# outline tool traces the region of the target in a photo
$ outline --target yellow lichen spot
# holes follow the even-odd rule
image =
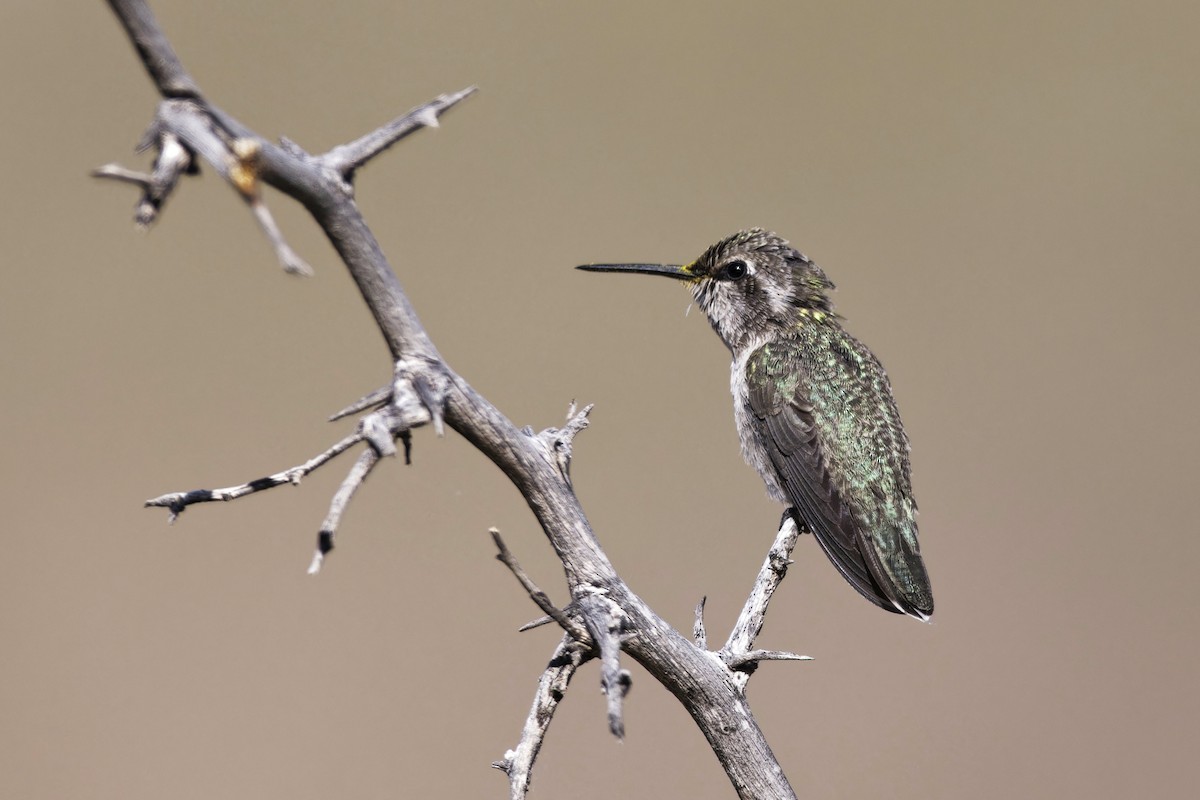
[[[250,138],[239,138],[232,143],[232,149],[235,159],[230,168],[230,180],[241,193],[248,197],[256,196],[258,185],[259,160],[261,155],[261,145],[257,140]]]

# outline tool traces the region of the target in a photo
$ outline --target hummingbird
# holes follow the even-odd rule
[[[928,621],[933,611],[931,586],[918,544],[917,507],[912,492],[909,447],[885,369],[871,351],[845,330],[829,296],[834,286],[820,267],[776,234],[756,227],[721,239],[690,264],[586,264],[578,270],[662,275],[689,283],[694,299],[732,355],[731,380],[735,419],[744,459],[759,472],[772,498],[783,503],[802,530],[811,531],[830,560],[849,584],[877,607]]]

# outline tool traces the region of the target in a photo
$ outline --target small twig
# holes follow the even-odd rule
[[[308,570],[310,575],[319,572],[325,556],[333,549],[335,535],[348,503],[380,458],[396,454],[394,440],[398,438],[404,445],[406,463],[411,463],[411,428],[428,420],[428,414],[420,409],[404,408],[390,405],[363,418],[355,432],[345,437],[322,453],[301,465],[233,487],[211,490],[206,489],[171,493],[145,501],[144,507],[167,507],[170,512],[168,522],[173,523],[187,506],[199,503],[231,500],[289,483],[297,486],[303,478],[358,443],[366,441],[370,446],[360,456],[331,500],[330,509],[319,531],[317,548]]]
[[[788,515],[783,522],[756,579],[754,586],[735,624],[724,649],[734,653],[743,653],[749,651],[763,626],[767,606],[773,594],[786,574],[790,559],[790,555],[801,533],[792,516]]]
[[[154,182],[149,174],[128,169],[115,163],[110,163],[92,170],[91,175],[98,178],[110,179],[136,185],[143,189],[147,189]]]
[[[550,615],[544,615],[543,616],[535,619],[520,626],[517,630],[519,632],[526,632],[556,621]]]
[[[599,647],[601,662],[601,689],[606,696],[608,721],[611,733],[619,739],[624,739],[623,700],[629,691],[632,681],[630,671],[620,668],[621,636],[624,625],[624,611],[598,591],[581,597],[578,603],[584,623]]]
[[[523,727],[517,746],[505,753],[504,758],[491,764],[494,768],[504,771],[508,776],[510,787],[510,800],[523,800],[530,786],[532,769],[558,705],[564,697],[572,677],[580,665],[592,657],[570,634],[566,634],[557,647],[549,663],[540,677],[531,708]]]
[[[260,179],[263,143],[257,137],[233,137],[214,116],[214,110],[208,107],[196,92],[186,92],[181,95],[164,99],[159,105],[155,121],[145,142],[159,146],[153,174],[147,175],[111,163],[92,171],[95,177],[112,179],[141,186],[144,192],[136,213],[136,220],[143,228],[151,223],[182,174],[194,170],[194,153],[204,159],[234,188],[251,209],[285,271],[302,276],[313,275],[312,268],[288,245],[261,196]],[[182,77],[191,82],[185,72]]]
[[[156,123],[147,134],[151,144],[157,142],[159,151],[150,174],[130,170],[115,164],[108,164],[96,169],[91,173],[93,177],[110,179],[139,186],[143,191],[135,210],[135,221],[139,228],[148,228],[157,218],[158,214],[183,174],[194,170],[194,158],[175,135],[160,131]]]
[[[317,574],[320,570],[325,557],[334,548],[334,539],[343,514],[350,500],[380,459],[379,453],[373,448],[367,448],[359,457],[332,498],[329,511],[319,531],[317,547],[312,561],[308,569],[308,575]]]
[[[421,378],[419,370],[414,372],[411,364],[404,364],[400,377],[388,388],[389,394],[387,405],[363,417],[355,432],[304,464],[251,482],[223,489],[169,493],[145,502],[145,507],[166,507],[170,510],[169,523],[173,523],[187,506],[198,503],[231,500],[288,483],[299,484],[301,479],[359,442],[367,442],[369,446],[359,458],[331,500],[330,509],[319,531],[316,551],[308,569],[309,575],[319,572],[325,557],[333,548],[337,530],[348,503],[380,458],[396,454],[395,439],[403,442],[406,464],[411,462],[411,429],[429,422],[431,415],[412,384]]]
[[[416,107],[377,129],[349,143],[335,147],[318,159],[326,166],[341,174],[347,182],[352,181],[354,172],[372,158],[381,153],[403,138],[423,128],[439,128],[439,116],[444,113],[477,91],[477,87],[472,86],[455,93],[440,95],[428,103]]]
[[[377,408],[390,400],[392,393],[392,385],[388,384],[365,395],[328,418],[330,422],[370,409]]]
[[[766,650],[754,650],[749,652],[731,656],[725,659],[725,663],[733,670],[746,673],[752,672],[759,662],[769,660],[804,661],[813,660],[810,656],[796,654],[788,651]]]
[[[698,604],[695,610],[695,620],[693,628],[693,638],[698,648],[705,650],[707,649],[707,639],[704,620],[704,611],[707,598],[705,595]]]
[[[800,530],[793,516],[788,513],[782,522],[776,538],[761,568],[751,592],[732,630],[728,640],[720,652],[722,659],[732,668],[732,662],[745,657],[750,651],[764,624],[767,607],[773,594],[786,574],[792,552],[800,534]],[[734,678],[744,688],[748,675],[745,671],[740,671]]]
[[[498,550],[496,558],[508,567],[532,599],[545,614],[559,625],[570,636],[588,649],[594,646],[592,637],[584,626],[569,617],[552,603],[547,595],[528,577],[503,540],[499,531],[495,527],[488,529]]]
[[[286,484],[298,485],[304,477],[363,440],[362,432],[355,432],[305,463],[274,474],[232,487],[210,490],[205,489],[170,493],[145,501],[144,507],[165,507],[170,510],[169,523],[173,523],[187,506],[200,503],[234,500],[247,495]]]

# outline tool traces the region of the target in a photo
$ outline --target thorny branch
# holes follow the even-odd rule
[[[572,677],[580,665],[592,656],[583,651],[578,642],[568,635],[559,644],[539,680],[532,705],[516,747],[507,751],[501,760],[493,762],[492,766],[507,773],[510,784],[510,798],[525,798],[531,780],[532,768],[558,705],[564,697]]]
[[[594,642],[586,627],[570,617],[551,603],[548,596],[529,578],[506,545],[497,529],[491,528],[490,532],[498,549],[497,559],[506,565],[526,590],[530,597],[549,618],[560,625],[569,636],[582,647],[589,650],[594,646]]]
[[[143,226],[153,223],[184,175],[193,173],[199,160],[205,162],[246,201],[287,272],[308,274],[310,267],[289,247],[263,200],[264,183],[299,201],[311,213],[347,267],[390,350],[393,361],[391,385],[361,398],[335,417],[368,411],[355,432],[303,465],[233,488],[167,494],[146,503],[169,508],[173,518],[191,503],[231,499],[297,480],[362,442],[365,447],[336,494],[319,536],[314,568],[331,549],[336,528],[347,503],[381,456],[393,455],[398,438],[408,454],[412,428],[431,423],[439,435],[444,425],[452,428],[495,463],[522,493],[562,564],[571,598],[558,621],[568,632],[543,675],[519,744],[495,765],[510,775],[510,798],[525,798],[531,768],[553,714],[577,666],[597,654],[602,658],[602,686],[608,695],[610,728],[619,737],[622,732],[621,703],[629,688],[629,672],[619,666],[622,651],[636,660],[684,705],[706,738],[741,798],[787,799],[795,796],[744,699],[745,680],[759,660],[799,658],[788,653],[752,649],[770,596],[785,571],[796,530],[781,531],[731,638],[716,656],[704,648],[703,620],[697,619],[695,645],[659,617],[621,579],[599,545],[573,491],[568,473],[573,437],[587,425],[587,409],[570,415],[565,429],[520,430],[445,363],[425,331],[352,196],[355,173],[367,161],[418,129],[438,126],[438,117],[474,93],[474,87],[440,97],[349,143],[314,157],[286,138],[275,146],[209,102],[184,68],[144,0],[108,0],[162,98],[143,144],[158,151],[150,174],[108,164],[93,174],[142,189],[134,219]]]
[[[782,522],[776,538],[761,568],[754,585],[725,645],[718,653],[734,673],[733,680],[743,691],[749,677],[761,660],[810,660],[809,657],[780,651],[752,650],[753,645],[763,626],[768,605],[771,598],[786,574],[791,554],[801,532],[793,516],[788,513]],[[703,607],[697,607],[697,623],[703,633],[702,615]]]

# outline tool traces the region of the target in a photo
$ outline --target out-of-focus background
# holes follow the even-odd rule
[[[887,365],[911,436],[923,539],[939,610],[932,626],[878,612],[841,581],[811,539],[802,540],[759,643],[814,655],[811,664],[766,664],[750,683],[750,703],[801,797],[961,798],[1181,796],[1196,786],[1197,538],[1197,254],[1200,250],[1199,10],[1194,3],[472,3],[162,2],[152,4],[185,63],[213,101],[268,137],[285,135],[318,153],[442,92],[479,83],[481,93],[359,174],[359,200],[429,331],[452,365],[520,425],[558,425],[572,399],[596,403],[592,427],[577,440],[573,478],[602,543],[629,583],[674,625],[689,631],[696,602],[707,595],[710,637],[723,639],[768,546],[780,514],[738,454],[727,388],[727,354],[679,285],[570,270],[594,260],[688,261],[718,237],[753,224],[776,229],[820,263],[839,286],[838,308]],[[331,248],[292,201],[267,193],[287,238],[318,270],[310,281],[283,276],[245,207],[211,172],[185,183],[148,236],[132,230],[133,189],[86,177],[101,163],[145,164],[131,153],[158,99],[106,6],[15,1],[0,8],[4,173],[0,235],[0,479],[4,500],[0,586],[0,796],[19,799],[505,797],[505,777],[488,766],[514,743],[556,631],[516,632],[537,611],[495,559],[486,528],[497,525],[535,579],[563,602],[562,575],[523,500],[496,469],[455,435],[416,434],[415,465],[383,464],[353,503],[323,575],[305,576],[316,530],[349,457],[291,489],[189,510],[174,527],[140,502],[165,491],[235,484],[303,461],[352,428],[324,417],[389,378],[386,350]],[[535,773],[534,798],[731,798],[734,793],[688,716],[635,664],[624,745],[607,735],[595,667],[582,670],[556,719]]]

